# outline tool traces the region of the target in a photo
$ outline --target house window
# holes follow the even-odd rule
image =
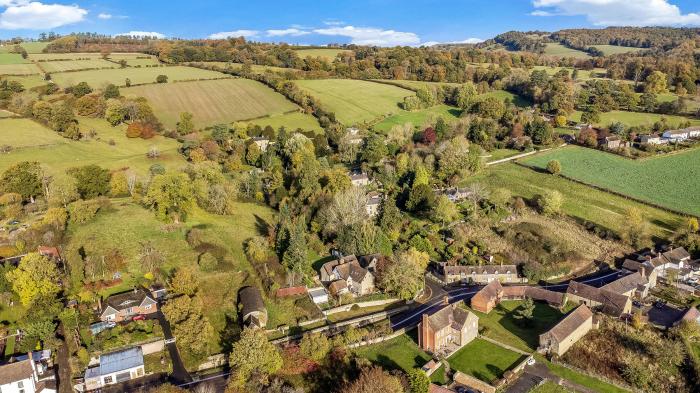
[[[113,380],[112,376],[108,376],[104,377],[104,383],[106,384],[110,384],[114,381]]]
[[[143,308],[146,310],[150,310],[152,306],[153,305],[148,305]]]
[[[19,381],[17,384],[18,389],[19,388],[23,388],[24,387],[23,385],[23,381]]]

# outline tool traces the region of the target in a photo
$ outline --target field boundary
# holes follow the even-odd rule
[[[643,200],[626,194],[611,190],[607,188],[591,184],[584,181],[567,176],[560,173],[556,176],[558,176],[573,182],[605,192],[655,208],[684,217],[694,217],[700,219],[700,216],[690,213],[677,210],[656,204],[652,202]],[[535,171],[540,172],[539,168],[532,165],[529,165],[519,161],[515,160],[514,163],[522,167]]]

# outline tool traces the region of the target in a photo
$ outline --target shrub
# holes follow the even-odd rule
[[[165,75],[161,75],[163,74],[156,76],[156,82],[159,83],[167,83],[168,81],[168,77]]]
[[[561,164],[558,160],[550,160],[547,164],[546,168],[548,172],[555,175],[560,173],[562,169]]]
[[[200,270],[206,272],[210,272],[216,269],[217,265],[218,265],[218,261],[215,256],[207,252],[201,255],[199,259],[199,263]]]

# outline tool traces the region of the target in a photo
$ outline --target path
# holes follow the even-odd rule
[[[507,162],[515,160],[521,158],[536,154],[537,153],[548,151],[554,149],[563,147],[567,145],[566,143],[561,145],[554,148],[548,148],[539,150],[535,150],[528,152],[519,154],[509,157],[489,162],[486,163],[485,166],[489,166]]]
[[[58,332],[64,343],[58,347],[56,351],[56,363],[57,373],[56,373],[58,392],[61,393],[70,393],[73,391],[72,384],[70,362],[70,357],[68,351],[68,345],[65,341],[67,337],[62,323],[59,328]]]
[[[175,342],[171,340],[174,338],[170,325],[161,310],[157,310],[159,311],[151,316],[157,320],[162,328],[164,337],[165,337],[166,341],[171,341],[170,343],[166,344],[169,353],[173,368],[170,378],[174,383],[186,383],[192,381],[192,378],[186,369],[180,355]]]

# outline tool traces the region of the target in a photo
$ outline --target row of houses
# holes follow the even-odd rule
[[[656,145],[686,141],[687,139],[700,138],[700,127],[696,126],[682,129],[670,130],[665,131],[661,135],[657,134],[653,134],[641,135],[638,141],[642,144]]]
[[[438,262],[436,271],[438,278],[445,283],[450,284],[461,282],[467,284],[486,284],[493,281],[499,281],[503,283],[522,283],[528,281],[524,278],[519,277],[516,265],[496,265],[492,264],[484,265],[455,265],[444,262]]]
[[[19,356],[11,363],[0,365],[0,392],[5,393],[55,393],[57,389],[55,374],[51,362],[51,351],[36,351],[23,356]]]

